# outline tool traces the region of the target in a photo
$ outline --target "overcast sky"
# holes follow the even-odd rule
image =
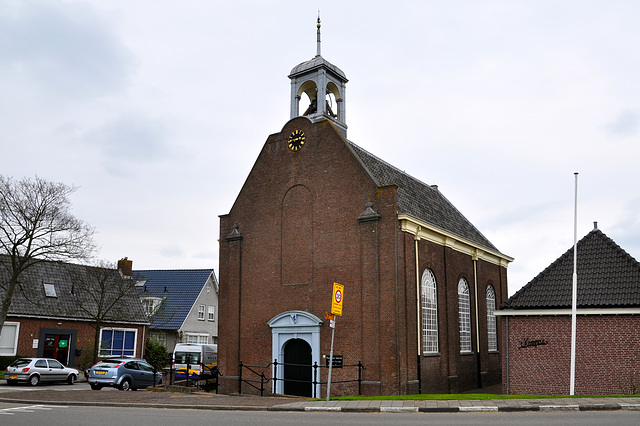
[[[516,259],[508,268],[510,295],[525,284],[573,245],[574,172],[578,172],[578,239],[593,229],[593,223],[636,258],[640,260],[640,33],[638,1],[513,1],[287,1],[1,0],[0,15],[0,173],[17,178],[38,176],[79,187],[72,197],[75,215],[96,227],[100,258],[112,261],[128,256],[136,269],[214,268],[218,275],[219,216],[229,210],[269,134],[279,132],[289,118],[289,70],[316,55],[316,10],[322,10],[322,56],[343,70],[349,79],[345,106],[349,140],[428,184],[434,184],[502,252]]]

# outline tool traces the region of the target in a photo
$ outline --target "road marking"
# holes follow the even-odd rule
[[[43,410],[48,411],[54,408],[68,408],[68,406],[57,406],[35,405],[28,406],[24,406],[0,409],[0,414],[9,415],[13,415],[16,413],[31,413],[37,410]]]

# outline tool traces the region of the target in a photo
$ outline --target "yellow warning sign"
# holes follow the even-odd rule
[[[344,287],[343,285],[334,282],[333,287],[333,291],[332,304],[331,313],[335,315],[342,316],[343,297]]]

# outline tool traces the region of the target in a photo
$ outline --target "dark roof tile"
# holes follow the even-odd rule
[[[152,318],[151,328],[169,330],[179,330],[210,276],[212,277],[214,283],[217,287],[217,282],[213,269],[189,269],[187,270],[133,270],[133,279],[137,281],[146,281],[143,286],[138,287],[138,292],[141,297],[158,297],[164,300],[161,307]]]
[[[577,304],[579,308],[640,307],[640,263],[597,228],[588,234],[577,243],[577,289],[578,295]],[[573,280],[573,246],[550,265],[531,281],[517,292],[502,305],[501,309],[558,309],[571,307]]]
[[[398,214],[407,214],[486,248],[497,251],[496,247],[439,191],[437,187],[426,184],[387,163],[350,141],[351,147],[379,186],[394,184],[398,186]]]

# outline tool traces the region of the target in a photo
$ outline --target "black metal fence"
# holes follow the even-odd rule
[[[242,395],[242,389],[243,383],[259,391],[261,396],[263,396],[267,386],[272,386],[275,390],[279,381],[284,383],[287,382],[306,383],[311,385],[313,398],[320,398],[317,394],[318,385],[326,385],[328,382],[320,380],[321,369],[328,369],[328,366],[319,365],[315,361],[313,365],[289,363],[281,363],[276,360],[265,366],[246,365],[241,360],[238,365],[238,393]],[[287,366],[298,367],[311,367],[313,372],[311,380],[304,380],[284,378],[278,378],[278,368]],[[358,395],[362,395],[362,370],[366,369],[360,361],[356,364],[343,364],[340,369],[353,368],[357,377],[355,379],[343,380],[336,380],[332,379],[331,384],[344,383],[357,383],[358,391]],[[269,374],[264,374],[266,369]],[[334,371],[337,370],[334,363]]]
[[[181,373],[179,376],[176,375],[177,371],[174,367],[174,361],[173,356],[169,356],[169,368],[163,371],[163,381],[168,380],[168,385],[173,385],[189,387],[197,387],[207,392],[214,390],[217,392],[218,386],[218,377],[221,376],[217,367],[210,368],[206,365],[191,363],[189,359],[187,359],[186,368],[184,376],[183,378]],[[197,377],[190,377],[189,372],[192,366],[202,366],[202,373]]]

